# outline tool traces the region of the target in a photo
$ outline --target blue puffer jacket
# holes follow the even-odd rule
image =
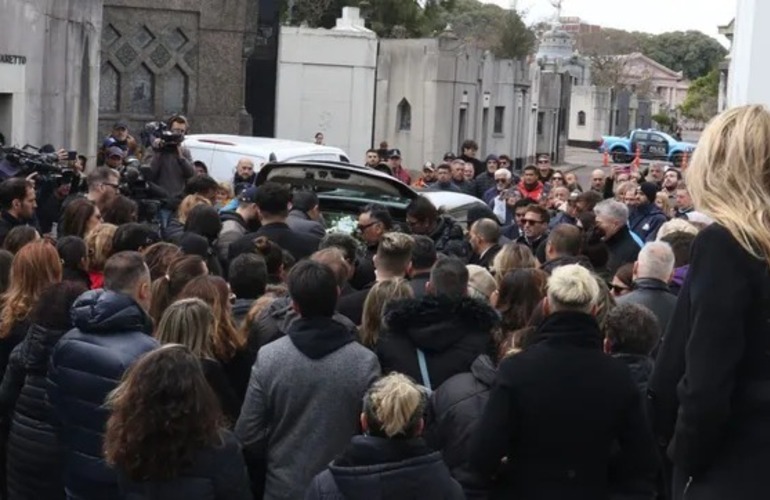
[[[141,355],[156,348],[158,344],[151,336],[152,322],[144,310],[128,295],[99,289],[85,293],[74,303],[71,313],[75,329],[66,334],[57,344],[52,354],[48,377],[48,395],[56,416],[59,436],[64,452],[64,483],[70,498],[94,500],[122,498],[119,492],[116,473],[104,463],[102,450],[104,431],[109,412],[104,406],[105,398],[119,383],[124,373]]]

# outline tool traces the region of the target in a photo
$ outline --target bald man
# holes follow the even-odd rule
[[[500,250],[499,240],[501,235],[501,230],[499,225],[496,221],[486,218],[477,221],[472,225],[469,234],[469,242],[472,249],[472,253],[469,264],[475,264],[488,269],[490,268],[496,255]]]
[[[241,192],[247,188],[255,184],[256,180],[255,165],[252,159],[245,157],[239,160],[236,166],[235,173],[232,185],[236,196],[240,195]]]
[[[605,175],[604,171],[600,169],[597,169],[592,172],[591,179],[591,190],[592,190],[600,194],[603,194],[605,183]]]

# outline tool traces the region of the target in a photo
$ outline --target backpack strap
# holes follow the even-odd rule
[[[432,388],[427,366],[425,355],[421,349],[417,349],[418,362],[421,374],[422,381],[424,386],[430,391],[432,391]]]

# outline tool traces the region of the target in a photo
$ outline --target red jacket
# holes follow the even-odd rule
[[[528,191],[522,180],[517,187],[519,191],[523,198],[529,198],[536,202],[540,202],[541,198],[545,193],[545,187],[542,182],[538,181],[534,189]]]
[[[400,180],[402,182],[407,185],[411,185],[411,177],[403,166],[393,170],[393,176]]]

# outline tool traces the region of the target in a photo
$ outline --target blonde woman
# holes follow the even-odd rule
[[[656,195],[655,199],[655,203],[670,220],[672,213],[672,208],[669,197],[667,193],[663,191],[659,191]]]
[[[423,390],[403,374],[393,373],[375,382],[365,395],[360,420],[364,435],[353,437],[349,447],[322,472],[315,477],[307,491],[305,499],[312,500],[348,498],[342,491],[355,491],[357,498],[412,498],[454,500],[464,499],[465,495],[459,485],[451,476],[439,452],[435,452],[425,444],[421,436],[424,428],[423,416],[428,398]]]
[[[363,308],[362,323],[359,329],[359,337],[361,344],[369,348],[374,348],[378,340],[380,331],[383,326],[383,320],[386,307],[394,300],[413,298],[414,294],[409,282],[402,278],[379,281],[371,288],[365,300]]]
[[[188,216],[194,207],[201,205],[211,206],[211,201],[200,195],[187,195],[181,202],[177,210],[176,215],[171,217],[167,225],[163,231],[163,240],[176,243],[184,231],[184,227]]]
[[[770,322],[768,315],[768,297],[770,293],[770,130],[770,113],[764,107],[756,105],[731,109],[716,117],[706,128],[685,174],[687,186],[696,209],[715,221],[699,233],[692,246],[688,277],[681,291],[675,312],[661,346],[650,383],[654,426],[660,444],[672,441],[669,451],[673,464],[673,498],[724,499],[738,500],[764,498],[770,490],[770,476],[761,472],[770,464],[770,441],[766,438],[770,413],[768,385],[770,378]]]
[[[102,287],[103,283],[103,272],[107,259],[112,255],[112,244],[114,235],[117,230],[117,226],[110,224],[104,223],[99,225],[87,234],[85,240],[87,251],[88,272],[89,276],[91,289],[97,289]]]
[[[504,245],[494,258],[491,270],[498,283],[498,287],[503,278],[508,272],[518,269],[538,268],[538,262],[529,247],[515,243],[509,243]]]
[[[233,388],[229,384],[222,366],[214,356],[213,347],[216,328],[216,320],[212,308],[202,300],[197,298],[179,300],[167,308],[158,324],[155,336],[160,344],[180,344],[185,346],[200,360],[205,377],[218,399],[223,413],[230,424],[234,424],[240,411],[241,402],[237,398]]]

